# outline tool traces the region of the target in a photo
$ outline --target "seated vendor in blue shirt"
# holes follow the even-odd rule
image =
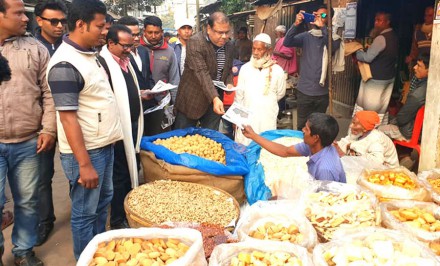
[[[337,121],[331,116],[321,113],[312,113],[308,118],[305,127],[301,130],[304,134],[304,142],[288,147],[266,139],[253,131],[252,127],[248,126],[244,126],[243,135],[251,139],[270,152],[278,156],[285,157],[306,156],[310,156],[310,159],[307,163],[309,173],[317,180],[326,180],[346,183],[346,177],[337,150],[332,144],[336,137],[339,131],[339,127]]]

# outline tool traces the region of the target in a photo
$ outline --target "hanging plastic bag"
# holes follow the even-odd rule
[[[194,229],[181,228],[177,229],[146,228],[141,228],[139,229],[124,229],[107,231],[107,232],[96,235],[88,244],[82,253],[78,261],[77,266],[89,266],[93,260],[99,244],[111,241],[116,239],[139,238],[147,240],[150,239],[176,239],[190,247],[185,254],[177,260],[167,265],[174,266],[202,266],[207,265],[203,248],[201,233]]]

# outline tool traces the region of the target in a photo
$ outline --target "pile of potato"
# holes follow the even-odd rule
[[[286,227],[281,224],[276,224],[272,222],[268,222],[260,226],[255,230],[249,232],[249,236],[258,239],[265,240],[269,240],[282,241],[294,243],[300,243],[304,240],[304,236],[300,232],[298,227],[294,223]]]
[[[230,266],[259,266],[263,265],[268,266],[301,266],[302,264],[300,259],[288,253],[284,252],[277,252],[271,253],[267,252],[267,253],[259,251],[254,251],[250,253],[246,252],[240,252],[237,257],[232,258]]]
[[[134,266],[158,266],[167,265],[175,261],[184,255],[190,247],[176,239],[158,239],[160,238],[146,240],[141,238],[129,238],[127,239],[116,239],[109,242],[100,243],[92,261],[88,266],[115,266],[119,265]]]
[[[406,174],[402,172],[397,172],[389,171],[391,172],[386,172],[371,174],[371,175],[367,177],[367,180],[372,183],[382,185],[391,185],[400,187],[405,189],[412,190],[416,188],[417,184]]]
[[[174,136],[170,138],[166,139],[156,139],[153,143],[157,145],[161,145],[174,152],[178,154],[182,153],[186,153],[198,156],[205,159],[215,161],[226,165],[226,158],[225,151],[220,143],[201,135],[196,134],[194,135],[187,135],[183,137],[179,136]]]
[[[403,208],[395,210],[389,212],[398,220],[413,227],[418,228],[425,230],[429,232],[440,232],[440,221],[435,218],[433,214],[425,210],[415,207],[413,208]]]

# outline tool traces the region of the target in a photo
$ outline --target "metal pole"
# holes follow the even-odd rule
[[[330,15],[331,13],[331,0],[327,0],[327,15],[328,37],[328,47],[327,45],[328,51],[328,71],[327,76],[329,88],[329,109],[330,115],[333,115],[333,104],[332,102],[333,96],[332,69],[332,19]]]
[[[189,18],[189,6],[188,1],[190,0],[186,0],[186,18]]]
[[[200,11],[199,0],[196,0],[196,12],[197,16],[196,21],[196,32],[200,31]]]

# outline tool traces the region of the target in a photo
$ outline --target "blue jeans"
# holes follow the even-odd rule
[[[0,143],[0,212],[3,211],[5,200],[5,190],[6,176],[8,179],[14,202],[14,225],[12,233],[12,240],[13,246],[12,253],[16,256],[22,256],[33,249],[37,239],[37,228],[39,220],[38,209],[38,192],[39,170],[39,156],[36,152],[37,144],[37,137],[27,141],[16,143]],[[4,243],[4,238],[2,233],[0,233],[0,246],[3,247]]]
[[[61,153],[60,157],[63,169],[70,184],[70,197],[72,202],[71,213],[71,226],[73,238],[74,255],[77,260],[81,253],[92,238],[97,234],[105,232],[106,221],[107,219],[108,207],[112,199],[113,194],[112,173],[113,169],[114,153],[112,144],[105,147],[87,151],[91,161],[99,177],[99,187],[95,189],[87,189],[80,185],[78,182],[80,176],[78,163],[73,154],[67,154]]]

